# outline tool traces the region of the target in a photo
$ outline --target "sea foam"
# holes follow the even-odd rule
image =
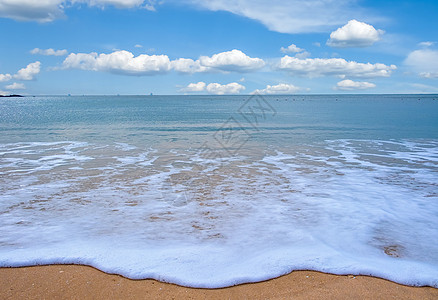
[[[150,278],[192,287],[215,288],[269,279],[297,270],[315,270],[337,274],[371,275],[414,286],[428,285],[438,287],[438,207],[438,142],[433,140],[331,140],[290,147],[271,147],[260,153],[246,153],[230,159],[208,157],[197,149],[180,149],[169,151],[156,148],[145,149],[124,143],[105,144],[73,142],[1,144],[0,152],[0,267],[12,267],[45,264],[82,264],[135,279]]]

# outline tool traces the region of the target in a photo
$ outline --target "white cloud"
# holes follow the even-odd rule
[[[5,82],[10,80],[11,78],[12,80],[12,75],[8,74],[0,74],[0,82]]]
[[[373,45],[376,42],[380,40],[384,32],[383,30],[377,30],[371,25],[355,20],[350,20],[347,24],[340,28],[330,34],[330,38],[327,42],[327,46],[343,48],[352,47],[365,47]]]
[[[282,47],[281,47],[280,51],[284,53],[294,53],[296,58],[304,59],[310,56],[310,53],[301,48],[298,47],[294,44],[292,44],[286,48]]]
[[[37,1],[33,0],[0,0],[0,17],[5,17],[15,19],[15,20],[26,21],[32,20],[40,22],[49,22],[54,20],[63,16],[63,0],[39,0]]]
[[[418,45],[422,47],[430,47],[434,45],[435,43],[436,42],[426,41],[424,42],[420,42]]]
[[[41,65],[42,64],[38,61],[36,61],[36,62],[28,64],[25,68],[20,69],[13,77],[14,78],[20,80],[33,80],[36,75],[39,74]]]
[[[333,88],[336,90],[342,90],[347,91],[358,90],[362,90],[366,89],[375,88],[376,86],[375,84],[367,82],[360,82],[349,80],[344,80],[337,83],[336,87]]]
[[[438,78],[438,51],[430,49],[419,49],[421,50],[416,50],[410,53],[405,60],[404,63],[415,72],[417,72],[421,77],[428,78]]]
[[[438,72],[422,72],[418,74],[421,76],[419,77],[428,78],[438,78]]]
[[[72,53],[67,56],[63,63],[63,67],[67,69],[72,68],[87,70],[106,72],[129,75],[151,75],[159,73],[164,73],[169,71],[171,67],[170,61],[167,55],[149,55],[143,54],[136,57],[130,52],[122,50],[107,54],[87,53]]]
[[[287,47],[288,48],[281,47],[280,51],[284,53],[297,53],[302,52],[305,50],[298,47],[294,44],[292,44]]]
[[[271,30],[283,33],[296,33],[323,32],[330,28],[343,24],[348,21],[348,17],[358,18],[368,14],[361,8],[357,5],[357,1],[353,0],[283,0],[182,0],[178,0],[178,3],[182,1],[194,6],[214,11],[225,11],[259,21]]]
[[[186,58],[180,58],[171,61],[167,55],[149,55],[143,54],[136,57],[130,51],[120,50],[109,54],[87,53],[72,53],[67,56],[63,63],[63,69],[77,69],[97,71],[116,73],[130,75],[152,75],[160,73],[164,73],[173,70],[182,73],[192,73],[222,71],[249,72],[263,67],[265,64],[263,60],[258,58],[252,58],[238,50],[234,50],[215,54],[211,57],[203,56],[197,60]]]
[[[104,7],[109,5],[112,6],[119,8],[127,8],[138,7],[142,5],[144,1],[145,0],[72,0],[71,2],[76,3],[74,2],[81,3],[86,3],[90,6],[95,6]]]
[[[181,92],[201,92],[206,91],[211,94],[221,95],[228,94],[237,94],[246,89],[245,88],[244,86],[238,83],[234,82],[227,84],[223,85],[218,83],[211,83],[207,85],[207,84],[203,82],[199,82],[197,83],[191,83],[186,87],[183,88],[178,91]]]
[[[64,49],[62,50],[55,50],[51,48],[47,49],[34,48],[34,49],[29,52],[32,54],[37,54],[49,56],[63,56],[68,54],[68,51]]]
[[[244,88],[246,87],[238,83],[234,82],[224,85],[222,85],[218,83],[210,83],[206,88],[207,92],[218,95],[229,94],[237,94],[246,89]]]
[[[5,88],[8,90],[21,90],[26,89],[25,85],[23,83],[19,83],[13,82],[15,83],[6,86]]]
[[[302,90],[303,89],[292,84],[282,84],[284,83],[272,86],[271,85],[267,85],[265,89],[260,90],[258,89],[253,92],[253,94],[293,94],[297,92]]]
[[[182,92],[200,92],[205,91],[206,85],[207,84],[203,82],[199,82],[197,83],[191,83],[186,87],[183,88],[178,91]]]
[[[280,63],[277,67],[278,69],[290,72],[291,74],[312,77],[316,77],[329,75],[338,76],[342,78],[346,76],[359,77],[389,77],[394,69],[398,68],[394,65],[387,65],[379,63],[374,64],[368,63],[360,63],[353,61],[347,61],[341,58],[332,58],[328,59],[318,58],[313,58],[301,59],[294,57],[286,56],[281,59]]]
[[[8,92],[0,90],[0,95],[4,96],[10,94]]]
[[[241,51],[234,49],[235,50],[215,54],[211,57],[205,56],[201,56],[199,60],[202,66],[203,66],[223,71],[246,72],[254,71],[263,67],[265,63],[262,59],[258,58],[251,58]]]
[[[210,70],[211,69],[204,66],[202,66],[199,60],[193,61],[195,60],[184,58],[180,58],[171,62],[171,68],[178,72],[183,73],[190,73],[205,72]]]
[[[21,21],[26,21],[49,22],[64,16],[64,8],[77,4],[85,4],[91,6],[105,7],[106,6],[112,6],[123,9],[137,7],[149,10],[155,10],[154,6],[157,1],[153,0],[146,1],[144,0],[0,0],[0,17],[10,18]]]
[[[20,69],[17,73],[13,75],[9,74],[0,74],[0,82],[5,82],[10,80],[14,78],[14,79],[21,80],[33,80],[36,75],[39,74],[40,70],[41,63],[39,61],[32,63],[28,64],[25,68]]]
[[[306,51],[302,52],[295,54],[295,57],[300,59],[304,59],[309,57],[310,55],[310,53]]]
[[[138,48],[143,48],[143,46],[139,44],[137,44],[133,47]]]

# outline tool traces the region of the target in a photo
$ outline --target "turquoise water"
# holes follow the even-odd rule
[[[82,140],[97,139],[101,141],[147,143],[147,138],[154,142],[158,135],[163,139],[179,138],[181,132],[187,132],[194,135],[208,135],[215,131],[230,117],[234,117],[244,129],[251,130],[255,129],[239,113],[239,108],[251,97],[247,96],[100,96],[84,96],[82,97],[45,97],[6,99],[0,99],[1,142]],[[277,114],[273,115],[266,111],[266,118],[260,117],[259,133],[255,135],[261,139],[269,138],[276,144],[283,138],[291,138],[300,142],[312,141],[322,139],[341,139],[348,138],[371,139],[430,138],[438,138],[437,95],[322,95],[318,96],[263,96]],[[256,103],[250,100],[249,106]]]
[[[0,98],[0,266],[17,266],[59,263],[78,263],[91,265],[107,272],[116,273],[132,278],[152,278],[194,287],[219,287],[268,279],[299,269],[308,269],[340,274],[366,274],[385,278],[405,284],[438,286],[438,215],[438,95],[296,95],[292,96],[105,96]]]

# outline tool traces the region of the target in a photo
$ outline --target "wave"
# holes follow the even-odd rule
[[[438,235],[438,140],[331,140],[306,144],[248,151],[232,156],[213,155],[199,149],[144,148],[124,143],[104,144],[67,141],[50,143],[15,143],[0,144],[0,267],[11,267],[61,263],[90,265],[109,273],[116,273],[134,279],[150,278],[192,287],[214,288],[265,280],[297,270],[314,270],[337,274],[371,275],[414,286],[428,285],[438,287],[438,246],[433,237]]]

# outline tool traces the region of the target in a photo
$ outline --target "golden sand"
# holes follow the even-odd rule
[[[219,289],[197,289],[178,286],[173,284],[163,283],[153,280],[130,280],[118,275],[107,274],[88,266],[61,265],[19,268],[0,268],[0,299],[7,299],[394,299],[438,299],[438,289],[427,287],[408,287],[385,280],[366,276],[339,276],[310,271],[296,271],[282,277],[258,283],[244,284],[232,287]]]

